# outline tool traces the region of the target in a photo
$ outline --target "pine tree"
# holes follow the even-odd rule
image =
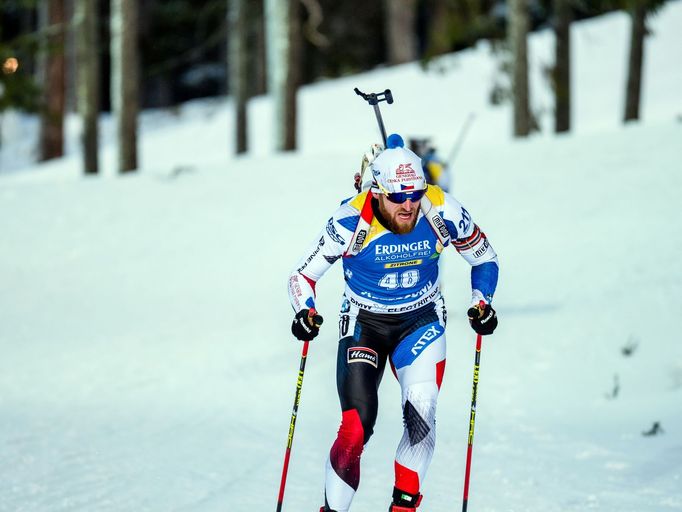
[[[652,14],[663,4],[665,0],[625,0],[625,5],[631,17],[631,31],[625,106],[624,121],[638,120],[640,116],[640,101],[641,95],[645,37],[648,32],[646,24],[648,16]]]
[[[296,98],[300,72],[299,51],[299,39],[298,0],[266,0],[266,20],[268,75],[268,92],[274,100],[275,120],[275,146],[278,151],[296,150],[297,103]]]
[[[138,167],[137,154],[137,121],[139,106],[138,61],[138,20],[137,3],[133,0],[112,0],[110,24],[111,28],[111,89],[112,109],[115,118],[117,131],[118,163],[118,172],[123,173],[135,171]]]
[[[386,25],[386,31],[388,58],[389,64],[397,64],[404,63],[416,60],[417,54],[416,25],[416,0],[384,0]]]
[[[508,23],[508,36],[512,53],[512,90],[513,100],[514,136],[519,137],[526,136],[530,133],[531,125],[531,119],[529,101],[527,44],[527,36],[529,24],[528,0],[510,0],[510,9]]]
[[[48,0],[39,6],[40,13],[39,17],[42,38],[41,81],[44,85],[43,92],[43,108],[41,114],[40,138],[39,147],[39,159],[43,161],[64,156],[64,131],[63,127],[65,107],[65,60],[64,51],[65,13],[63,0]]]
[[[99,43],[97,35],[97,29],[98,15],[95,0],[76,0],[74,12],[74,25],[76,29],[77,77],[77,84],[78,110],[82,119],[83,129],[83,153],[84,173],[89,174],[95,174],[99,171],[98,148],[99,134],[98,130],[99,100]]]
[[[553,71],[553,80],[555,96],[555,132],[563,132],[570,130],[571,110],[570,63],[570,27],[572,15],[570,0],[553,0],[554,11],[555,55],[555,65]]]
[[[235,112],[235,130],[236,138],[235,142],[236,154],[246,153],[248,146],[247,135],[248,131],[247,116],[248,82],[247,78],[248,66],[246,12],[247,4],[246,0],[229,0],[228,16],[229,38],[229,88],[233,101]]]

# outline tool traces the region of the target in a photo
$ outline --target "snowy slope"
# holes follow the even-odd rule
[[[682,2],[669,3],[653,21],[654,36],[648,41],[642,124],[620,126],[628,20],[622,15],[610,15],[575,26],[576,133],[558,137],[543,133],[523,142],[509,139],[510,109],[488,107],[486,97],[495,65],[485,46],[443,59],[447,72],[423,74],[412,64],[305,87],[300,94],[302,151],[281,157],[270,154],[269,101],[260,97],[251,104],[253,149],[248,157],[229,159],[230,107],[218,101],[189,103],[179,113],[151,112],[143,117],[142,174],[123,178],[111,176],[113,152],[109,144],[102,153],[108,177],[82,179],[74,139],[67,159],[27,170],[26,143],[3,143],[0,183],[0,511],[177,511],[272,510],[275,505],[301,347],[288,333],[290,313],[285,290],[286,274],[341,198],[352,193],[350,178],[362,152],[376,136],[372,113],[351,90],[392,88],[397,103],[383,109],[389,130],[433,135],[446,148],[470,111],[477,117],[456,166],[456,193],[488,235],[501,257],[501,278],[495,302],[501,327],[484,343],[469,508],[473,511],[682,511],[682,342],[678,329],[682,299],[680,193],[682,71],[668,64],[679,49]],[[285,499],[285,511],[317,510],[322,500],[323,464],[340,420],[334,378],[337,311],[343,286],[338,266],[318,286],[319,306],[327,321],[320,336],[311,346]],[[442,264],[449,311],[449,355],[438,417],[439,439],[420,512],[460,508],[475,339],[463,315],[469,295],[468,268],[453,251]],[[387,373],[382,386],[379,422],[363,457],[363,477],[353,510],[385,510],[391,492],[393,455],[402,429],[397,382]],[[551,56],[550,35],[542,32],[531,39],[536,109],[552,104],[537,68]],[[657,420],[664,430],[662,436],[641,436]],[[636,347],[629,358],[621,352],[627,345]],[[31,126],[24,117],[13,126]]]

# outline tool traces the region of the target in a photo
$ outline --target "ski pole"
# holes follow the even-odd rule
[[[387,138],[386,132],[380,110],[379,105],[380,101],[385,101],[389,104],[393,104],[393,99],[391,91],[388,89],[381,93],[363,93],[358,88],[354,88],[355,93],[360,96],[373,107],[382,137],[384,145],[385,147]]]
[[[476,410],[477,392],[479,377],[480,359],[482,340],[482,335],[477,334],[475,361],[473,377],[472,397],[469,427],[468,442],[465,475],[462,512],[466,512],[468,503],[468,498],[473,442]]]
[[[281,512],[283,503],[284,494],[293,439],[297,415],[301,394],[307,355],[309,345],[309,341],[304,341],[297,380],[294,404],[289,426],[288,439],[286,448],[276,511]],[[316,314],[315,310],[311,308],[311,322],[319,327],[322,323],[322,317]]]
[[[475,118],[475,114],[472,112],[470,112],[461,129],[446,162],[447,166],[451,166],[459,152],[464,141],[464,139],[472,123]]]

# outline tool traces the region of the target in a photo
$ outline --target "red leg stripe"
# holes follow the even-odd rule
[[[420,485],[418,473],[407,468],[395,461],[395,487],[410,494],[418,494]]]
[[[445,359],[436,364],[436,382],[439,390],[440,390],[442,382],[444,375],[446,363]]]
[[[330,461],[334,470],[341,479],[354,489],[357,490],[359,484],[360,474],[360,457],[363,450],[364,438],[364,431],[357,409],[353,409],[342,412],[342,422],[338,432],[337,438],[331,449],[330,456]]]

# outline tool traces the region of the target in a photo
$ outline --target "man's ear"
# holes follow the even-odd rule
[[[373,191],[371,191],[371,193],[374,199],[379,200],[380,193]]]

